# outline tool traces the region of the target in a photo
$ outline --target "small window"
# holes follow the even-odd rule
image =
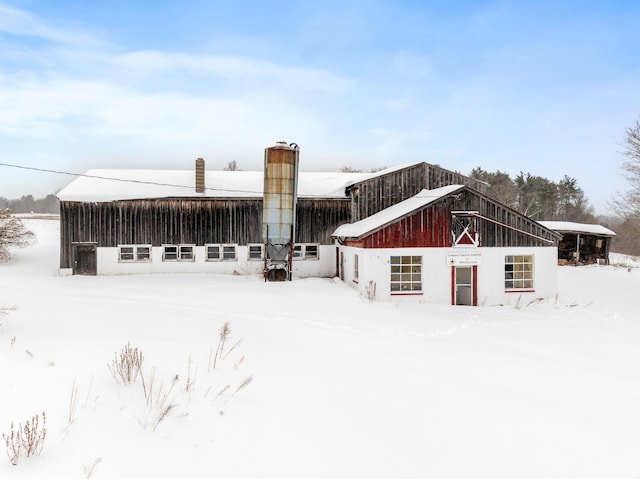
[[[505,290],[509,291],[526,290],[533,290],[534,286],[534,280],[533,255],[507,255],[505,258]]]
[[[305,245],[305,259],[318,259],[318,245]]]
[[[192,245],[182,245],[180,246],[179,247],[179,257],[180,261],[195,261],[194,248]]]
[[[151,246],[139,246],[137,247],[136,248],[136,261],[141,262],[147,262],[151,261]]]
[[[391,256],[390,261],[390,289],[392,294],[404,294],[417,293],[422,291],[422,256]]]
[[[132,246],[123,246],[119,247],[119,261],[122,262],[132,262],[135,260],[134,247]]]
[[[234,245],[223,245],[222,248],[222,259],[225,261],[235,261],[237,260],[236,251],[236,246]]]
[[[256,261],[262,260],[263,258],[263,245],[261,244],[250,244],[248,247],[248,256],[249,260]]]
[[[132,245],[123,245],[118,247],[118,258],[119,262],[151,262],[151,246],[149,245],[140,246]]]
[[[178,248],[177,246],[169,245],[165,245],[163,248],[163,261],[178,261]]]
[[[354,255],[354,263],[353,280],[354,282],[358,282],[359,278],[359,257],[358,255]]]
[[[209,261],[219,261],[221,258],[221,249],[219,245],[207,245],[206,248],[206,260]]]
[[[293,260],[317,260],[319,252],[319,246],[316,244],[294,244]]]

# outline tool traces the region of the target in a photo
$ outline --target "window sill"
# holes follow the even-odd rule
[[[392,291],[391,296],[419,296],[423,295],[423,292],[393,292]]]
[[[535,292],[535,289],[515,289],[511,290],[505,290],[505,293],[528,293]]]

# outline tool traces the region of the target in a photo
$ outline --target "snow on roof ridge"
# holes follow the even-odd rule
[[[155,198],[182,197],[263,197],[263,171],[239,171],[209,170],[205,172],[205,194],[195,192],[195,170],[111,169],[91,169],[74,180],[56,195],[62,201],[110,201]],[[359,179],[366,179],[369,174],[361,173],[325,172],[300,172],[298,178],[298,197],[308,197],[341,198],[346,196],[346,184]]]
[[[538,221],[538,223],[551,230],[558,232],[575,232],[591,234],[609,235],[616,236],[616,233],[609,229],[601,225],[566,221]]]

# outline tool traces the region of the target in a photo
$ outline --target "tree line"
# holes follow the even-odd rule
[[[479,167],[475,167],[468,176],[472,178],[483,181],[490,185],[487,195],[523,214],[537,221],[567,221],[585,223],[591,223],[596,221],[593,209],[576,179],[565,175],[560,181],[556,182],[543,177],[521,172],[514,178],[499,170],[495,172],[489,172]]]
[[[32,195],[31,194],[20,197],[22,198],[10,200],[4,197],[0,197],[0,210],[9,210],[13,213],[29,213],[33,212],[37,213],[58,214],[59,212],[59,205],[57,197],[53,194],[49,194],[43,198],[37,199]]]

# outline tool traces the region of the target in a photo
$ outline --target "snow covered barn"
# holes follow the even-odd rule
[[[557,290],[557,245],[560,235],[468,186],[454,184],[420,192],[414,196],[353,223],[340,226],[333,234],[338,243],[340,278],[357,290],[363,296],[373,300],[410,300],[422,302],[458,305],[482,305],[513,304],[554,297]]]
[[[263,227],[263,204],[265,200],[265,171],[205,171],[204,160],[198,159],[194,170],[91,170],[76,179],[59,193],[61,230],[60,247],[60,270],[64,274],[197,273],[263,274],[265,270],[265,241]],[[450,184],[464,184],[481,191],[488,186],[484,183],[428,163],[415,163],[372,173],[340,173],[296,172],[296,192],[291,253],[291,275],[295,277],[334,277],[337,273],[336,244],[331,235],[339,226],[371,215],[416,194],[423,189],[430,189]]]
[[[613,231],[601,225],[595,224],[590,224],[562,221],[540,221],[540,224],[558,233],[562,236],[558,246],[558,259],[561,264],[587,264],[600,263],[609,264],[609,256],[612,238],[617,235]]]

